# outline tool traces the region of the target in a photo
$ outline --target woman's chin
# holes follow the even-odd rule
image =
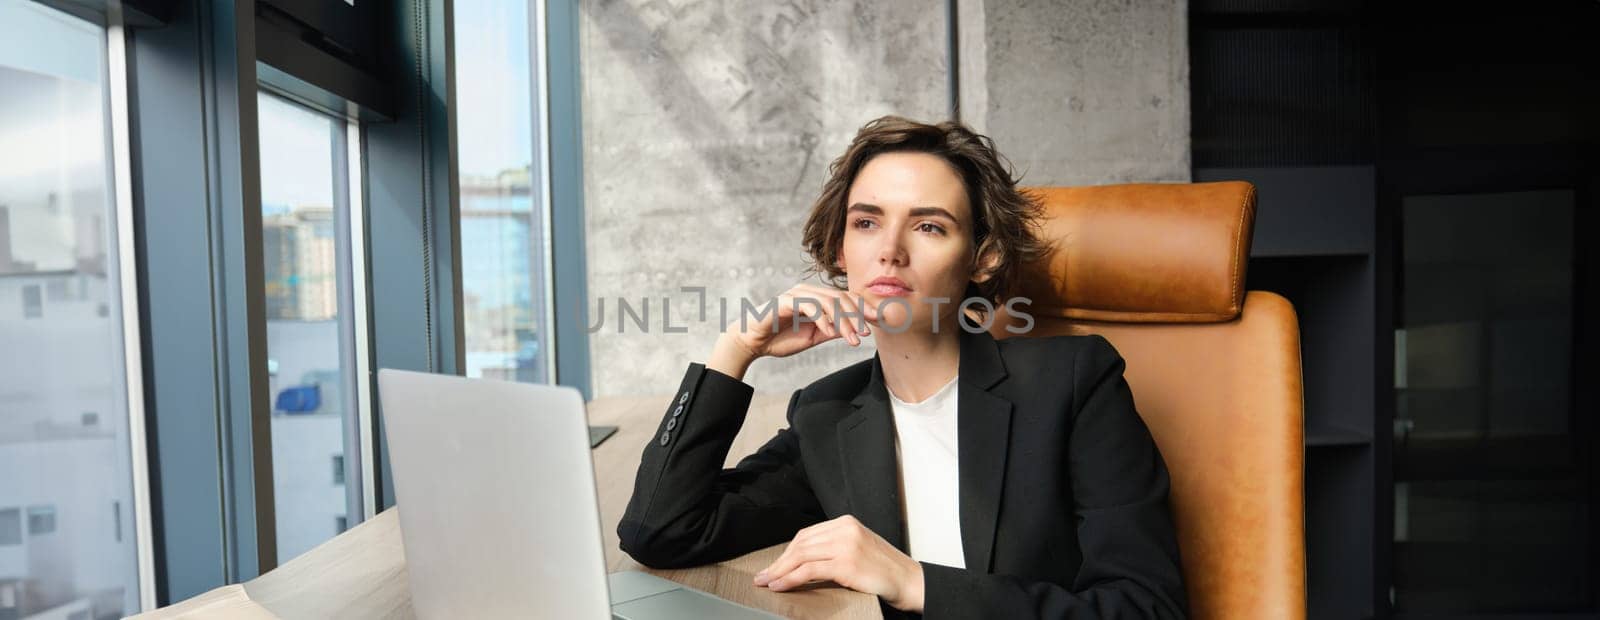
[[[937,333],[945,330],[950,326],[940,323],[936,328],[925,307],[925,313],[921,315],[906,312],[901,304],[890,304],[877,322],[877,331],[891,334],[912,333]]]

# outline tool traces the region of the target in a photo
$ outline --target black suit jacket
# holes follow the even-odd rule
[[[958,404],[959,518],[966,569],[924,563],[926,617],[999,618],[1046,617],[1183,617],[1187,607],[1168,501],[1168,472],[1147,428],[1136,412],[1119,353],[1099,335],[995,340],[986,333],[961,333]],[[622,549],[644,565],[662,568],[709,564],[790,540],[800,528],[849,513],[901,551],[906,549],[891,410],[877,357],[833,373],[794,393],[787,412],[790,426],[732,469],[721,469],[731,443],[743,422],[753,391],[749,385],[692,363],[641,462],[634,492],[618,529]]]

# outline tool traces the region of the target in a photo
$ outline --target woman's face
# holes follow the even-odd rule
[[[883,313],[878,322],[896,333],[904,328],[921,331],[961,329],[954,318],[972,274],[973,219],[964,184],[955,169],[939,156],[915,152],[892,152],[875,156],[860,169],[847,195],[845,229],[839,267],[845,271],[849,292]],[[887,302],[898,297],[906,302]]]

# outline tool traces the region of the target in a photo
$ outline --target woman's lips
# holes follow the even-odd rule
[[[881,297],[904,297],[910,294],[910,289],[900,286],[884,283],[870,285],[866,290]]]

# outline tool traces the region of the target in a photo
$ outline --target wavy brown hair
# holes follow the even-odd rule
[[[836,266],[845,232],[848,192],[860,170],[874,157],[889,152],[918,152],[934,155],[948,162],[961,176],[972,214],[974,247],[972,271],[978,276],[986,256],[994,256],[989,279],[980,284],[969,283],[966,295],[982,297],[998,304],[1013,295],[1022,265],[1039,257],[1045,248],[1035,235],[1040,209],[1037,199],[1020,190],[1009,162],[996,151],[992,140],[953,120],[931,125],[896,116],[883,116],[862,126],[844,154],[830,164],[829,177],[803,228],[802,243],[811,260],[806,273],[819,273],[834,287],[846,289],[844,273]]]

